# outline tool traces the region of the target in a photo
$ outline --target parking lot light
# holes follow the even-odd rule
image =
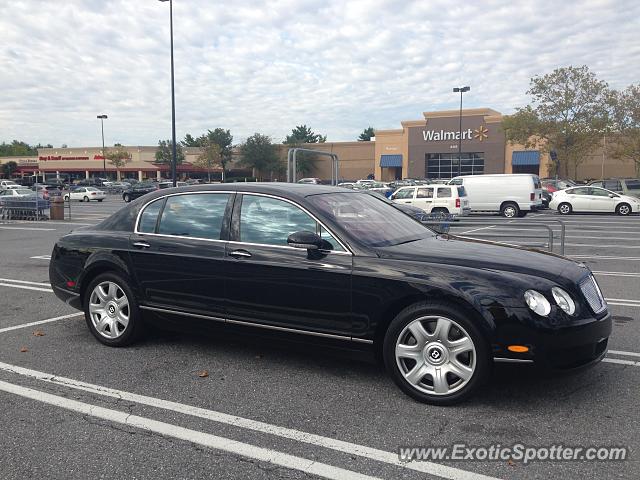
[[[106,156],[105,152],[104,131],[104,119],[106,119],[109,117],[105,114],[101,114],[96,117],[101,120],[102,145],[103,168],[103,178],[107,179],[106,178]]]
[[[468,92],[470,90],[470,86],[466,86],[462,87],[454,87],[453,92],[455,93],[460,92],[460,100],[459,121],[458,144],[458,160],[459,158],[458,167],[458,176],[462,175],[461,174],[461,164],[462,142],[462,96],[464,92]]]
[[[169,2],[170,6],[170,28],[171,72],[171,90],[172,112],[172,157],[171,170],[173,187],[176,187],[177,174],[176,170],[177,170],[176,134],[175,115],[175,98],[174,75],[173,31],[172,10],[172,0],[158,0],[161,2]]]

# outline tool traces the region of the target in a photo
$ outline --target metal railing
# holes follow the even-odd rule
[[[565,245],[566,227],[563,221],[555,219],[545,219],[559,224],[561,229],[557,233],[552,227],[544,223],[536,221],[506,223],[502,224],[493,222],[488,219],[481,221],[473,219],[462,219],[449,215],[438,218],[426,216],[418,220],[439,233],[446,233],[464,238],[481,239],[498,239],[496,243],[508,243],[507,239],[515,240],[521,246],[539,248],[554,252],[554,248],[558,245],[560,255],[565,255]],[[450,230],[453,225],[457,228],[471,228],[471,231],[457,233]],[[528,233],[519,233],[508,230],[524,230]],[[539,230],[546,231],[543,235]],[[528,241],[523,244],[520,240]],[[546,240],[541,242],[538,240]]]

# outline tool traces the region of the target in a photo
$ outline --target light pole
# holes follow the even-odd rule
[[[96,117],[101,120],[102,143],[102,147],[103,167],[103,178],[107,179],[106,178],[106,154],[105,150],[104,133],[104,119],[106,119],[109,117],[105,114],[101,114]]]
[[[169,1],[170,5],[170,32],[171,54],[171,88],[172,110],[172,159],[171,170],[173,186],[174,188],[176,185],[176,169],[177,163],[176,140],[175,113],[175,100],[174,77],[174,65],[173,42],[173,32],[172,9],[172,0],[158,0],[164,2]]]
[[[468,92],[470,89],[469,85],[462,87],[454,87],[453,92],[455,93],[460,92],[460,101],[459,120],[458,153],[458,176],[462,175],[461,174],[461,164],[462,142],[462,97],[464,92]]]

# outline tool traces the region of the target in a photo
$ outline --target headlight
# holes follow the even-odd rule
[[[552,287],[552,293],[553,297],[557,305],[566,313],[570,315],[574,314],[576,309],[575,304],[571,297],[567,292],[562,289],[558,287]]]
[[[551,310],[551,306],[548,300],[540,293],[534,290],[527,290],[524,294],[524,298],[529,308],[533,311],[539,315],[543,316],[547,316]]]

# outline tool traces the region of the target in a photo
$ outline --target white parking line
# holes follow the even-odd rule
[[[626,356],[640,357],[640,353],[624,351],[610,350],[608,350],[608,353],[617,355]]]
[[[156,408],[196,417],[236,427],[268,434],[373,460],[402,468],[429,474],[452,480],[488,480],[492,478],[472,472],[431,462],[403,462],[399,460],[397,452],[390,452],[293,429],[188,405],[101,386],[33,370],[0,362],[0,370],[32,378],[45,382],[92,393],[98,395],[121,399]]]
[[[640,273],[622,272],[617,272],[597,271],[592,271],[592,273],[597,275],[604,276],[611,276],[630,277],[640,277]]]
[[[49,260],[51,259],[51,256],[49,255],[43,255],[39,256],[35,256],[29,257],[32,259]]]
[[[589,255],[569,255],[570,258],[577,259],[582,259],[605,260],[623,260],[636,261],[640,261],[640,257],[631,257],[611,256]]]
[[[35,285],[42,286],[50,286],[49,282],[37,282],[20,280],[14,279],[4,278],[0,278],[0,282],[7,282],[25,284]]]
[[[51,228],[43,228],[23,227],[14,227],[0,226],[0,229],[7,230],[17,230],[38,231],[55,231],[55,229]]]
[[[604,362],[618,364],[634,366],[640,366],[640,361],[635,361],[618,359],[610,358],[607,357],[602,360]]]
[[[0,328],[0,334],[10,331],[27,328],[38,325],[40,325],[74,317],[82,316],[85,314],[82,312],[77,312],[75,313],[61,316],[43,320],[39,321],[32,322],[4,328]]]
[[[354,480],[372,480],[377,478],[341,468],[269,449],[189,429],[120,411],[89,404],[6,382],[0,380],[0,390],[26,398],[96,418],[141,429],[150,432],[238,455],[249,458],[314,475],[337,480],[343,479]]]
[[[490,225],[492,226],[489,226],[478,228],[463,232],[462,232],[458,235],[465,235],[474,232],[489,229],[491,229],[495,227],[495,225]]]
[[[48,292],[52,293],[53,291],[52,289],[48,288],[40,288],[31,286],[14,284],[4,283],[0,283],[0,286],[3,286],[13,288],[17,288],[29,290]]]

